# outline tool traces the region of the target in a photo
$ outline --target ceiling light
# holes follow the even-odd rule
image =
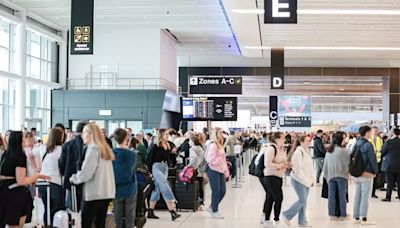
[[[400,51],[400,47],[284,47],[285,50],[343,50],[362,51]],[[264,46],[246,46],[243,48],[251,50],[270,50],[271,48],[272,47]]]
[[[350,9],[298,9],[297,12],[298,15],[365,15],[396,16],[400,16],[400,10],[370,10]],[[232,12],[242,14],[264,14],[264,9],[233,9]]]
[[[305,81],[304,84],[306,85],[310,85],[312,83],[309,81]]]
[[[344,88],[340,88],[340,91],[344,91],[345,89]]]

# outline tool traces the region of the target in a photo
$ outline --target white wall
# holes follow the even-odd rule
[[[164,32],[160,30],[160,77],[169,81],[175,84],[178,84],[177,69],[177,49],[175,41],[171,38]]]
[[[70,55],[69,62],[69,78],[83,78],[90,69],[90,64],[101,65],[99,64],[115,65],[119,65],[119,73],[120,77],[139,78],[159,78],[160,60],[160,29],[133,29],[128,27],[101,25],[94,27],[94,55]]]

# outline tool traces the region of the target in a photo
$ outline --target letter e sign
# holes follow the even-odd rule
[[[264,23],[267,24],[282,23],[293,24],[297,24],[297,0],[264,0],[264,11],[265,9],[264,18]]]

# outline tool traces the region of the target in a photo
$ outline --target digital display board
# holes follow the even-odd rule
[[[230,77],[228,76],[220,77],[222,76],[209,76],[205,77],[201,76],[189,76],[189,90],[190,94],[242,94],[242,78],[235,76]]]
[[[278,107],[279,127],[311,127],[311,96],[280,96],[278,100]]]
[[[214,121],[237,121],[237,97],[203,97],[199,98],[195,98],[182,98],[181,105],[182,120],[195,121],[205,121],[209,120]]]

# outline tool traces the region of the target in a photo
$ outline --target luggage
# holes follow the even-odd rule
[[[72,210],[68,209],[61,211],[59,211],[54,215],[53,224],[54,227],[63,228],[81,228],[81,216],[79,212],[77,212],[77,203],[76,186],[72,185],[71,184],[72,202]]]
[[[145,202],[146,199],[151,193],[152,192],[148,190],[151,188],[150,184],[145,185],[144,183],[138,183],[137,205],[136,210],[136,216],[135,223],[136,227],[141,228],[146,224],[146,214],[147,208]]]
[[[189,184],[193,182],[195,180],[197,176],[197,172],[195,168],[187,166],[185,166],[179,173],[179,180],[182,182],[189,183]]]
[[[37,224],[36,223],[35,227],[52,227],[51,224],[51,214],[50,209],[51,211],[50,204],[50,183],[48,182],[42,181],[44,182],[38,182],[35,187],[36,191],[36,197],[39,198],[39,186],[45,186],[47,191],[45,192],[47,192],[46,196],[40,196],[48,198],[46,200],[47,204],[43,206],[45,206],[46,207],[47,215],[45,219],[47,220],[42,222],[44,223],[43,224],[38,221],[42,221],[42,219],[39,219],[38,210],[36,210],[36,215],[35,213]],[[47,224],[47,226],[44,225]],[[35,207],[37,206],[36,204]]]
[[[178,202],[177,205],[178,210],[192,210],[193,212],[197,211],[197,210],[199,206],[199,194],[200,196],[199,189],[199,183],[198,181],[194,181],[194,182],[190,184],[182,182],[177,182],[176,185],[175,194],[176,192],[176,198]]]

